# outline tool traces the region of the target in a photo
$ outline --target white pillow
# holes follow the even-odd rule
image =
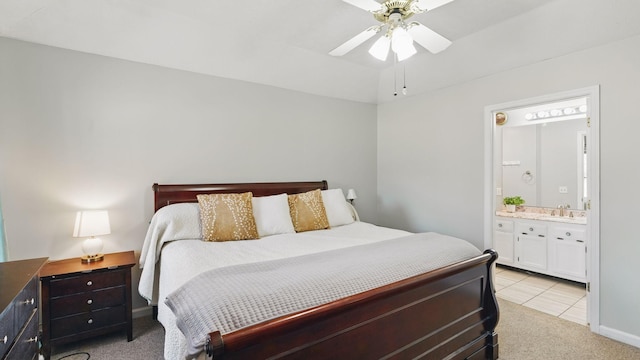
[[[253,212],[259,236],[261,237],[278,234],[289,233],[296,233],[290,215],[287,193],[278,195],[259,197],[253,197],[252,202]]]
[[[330,189],[321,191],[323,201],[328,220],[331,227],[349,224],[354,222],[354,218],[351,210],[346,200],[342,189]]]

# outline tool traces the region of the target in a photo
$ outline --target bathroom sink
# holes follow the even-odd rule
[[[546,221],[551,221],[568,223],[581,224],[586,224],[586,217],[574,217],[564,216],[560,217],[560,216],[543,215],[536,218],[539,220]]]

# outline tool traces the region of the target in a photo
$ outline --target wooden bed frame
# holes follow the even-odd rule
[[[498,337],[495,330],[499,317],[498,307],[493,286],[492,269],[498,253],[488,249],[482,255],[407,279],[303,311],[264,322],[223,335],[216,331],[209,334],[205,348],[206,354],[215,359],[380,359],[498,359]],[[173,203],[197,201],[196,194],[250,192],[257,196],[299,193],[315,189],[328,189],[326,181],[311,182],[176,185],[154,185],[155,210]]]

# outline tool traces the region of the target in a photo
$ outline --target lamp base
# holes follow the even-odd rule
[[[104,259],[104,254],[98,254],[94,255],[85,255],[81,256],[81,263],[89,263],[101,261]]]

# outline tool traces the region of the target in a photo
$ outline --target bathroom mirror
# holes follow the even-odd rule
[[[586,136],[587,132],[586,99],[583,98],[525,108],[504,111],[509,118],[509,122],[495,128],[496,159],[502,159],[496,163],[496,194],[502,197],[513,196],[521,196],[525,201],[525,206],[555,208],[561,205],[573,209],[585,210],[585,203],[587,184],[587,155]]]

